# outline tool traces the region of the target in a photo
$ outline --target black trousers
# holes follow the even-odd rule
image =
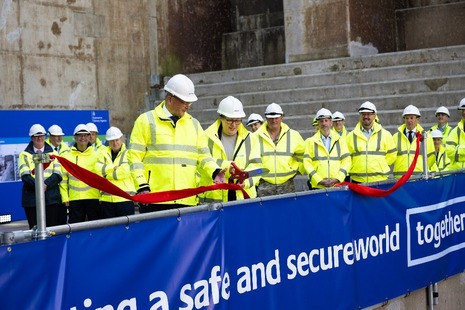
[[[109,218],[121,216],[131,215],[135,214],[135,206],[134,202],[130,201],[115,202],[111,202],[101,201],[100,204],[101,204],[102,212],[102,218]]]
[[[100,204],[98,199],[86,199],[82,200],[69,201],[69,218],[68,223],[74,223],[83,222],[87,220],[97,220],[102,218]]]
[[[65,206],[61,204],[53,204],[51,205],[46,205],[45,209],[46,213],[46,226],[48,227],[66,224],[67,215],[67,211]],[[29,227],[30,229],[37,225],[37,212],[36,207],[28,207],[24,208]]]
[[[180,208],[189,207],[188,205],[180,204],[153,204],[145,205],[139,204],[139,212],[141,213],[145,213],[161,211],[165,210],[176,209]]]

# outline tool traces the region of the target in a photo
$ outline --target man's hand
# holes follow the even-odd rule
[[[214,183],[217,184],[221,184],[225,183],[225,173],[227,169],[225,168],[223,169],[218,173],[214,179]]]

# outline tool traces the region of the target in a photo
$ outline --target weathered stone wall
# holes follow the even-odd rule
[[[6,109],[110,109],[111,124],[120,127],[125,132],[129,132],[133,121],[144,103],[144,95],[149,85],[150,69],[147,0],[102,0],[98,1],[86,0],[0,0],[0,94],[0,108]]]

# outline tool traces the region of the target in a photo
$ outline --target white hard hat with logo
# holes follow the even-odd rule
[[[87,128],[88,128],[89,132],[97,132],[98,134],[98,129],[96,125],[94,123],[90,122],[86,124]]]
[[[61,127],[55,124],[48,128],[48,132],[50,135],[57,136],[63,136],[64,134]]]
[[[221,115],[223,115],[230,118],[242,118],[246,116],[243,109],[243,106],[240,100],[232,96],[229,96],[225,98],[219,103],[217,112]]]
[[[342,113],[338,111],[337,111],[333,113],[332,117],[333,121],[345,120],[345,118],[343,114],[344,113]]]
[[[433,130],[430,133],[431,137],[434,138],[443,138],[443,135],[441,131],[437,129]]]
[[[80,134],[90,134],[90,132],[88,128],[85,124],[80,124],[76,126],[74,130],[73,135]]]
[[[41,125],[39,124],[35,124],[30,127],[29,134],[30,137],[37,136],[42,136],[46,135],[46,133],[45,128]]]
[[[446,115],[450,117],[450,114],[448,108],[447,108],[443,106],[440,107],[436,110],[435,115],[439,114],[440,113],[446,114]]]
[[[262,123],[264,122],[264,120],[261,115],[256,113],[252,113],[248,118],[247,122],[247,126],[249,126],[251,125],[259,122]]]
[[[375,106],[372,102],[368,101],[362,103],[359,109],[358,110],[359,113],[377,113],[377,110]]]
[[[283,111],[280,105],[279,105],[275,103],[272,103],[268,105],[265,111],[265,117],[268,118],[277,118],[283,115],[284,115]]]
[[[407,115],[415,115],[419,117],[421,117],[420,111],[419,110],[416,106],[410,105],[408,105],[403,111],[402,117],[403,117]]]
[[[465,110],[465,98],[463,98],[459,103],[458,110]]]
[[[164,90],[169,93],[177,97],[186,102],[190,103],[194,102],[198,100],[197,96],[195,94],[195,88],[193,82],[186,76],[182,74],[177,74],[168,80],[167,84],[164,86]]]
[[[321,108],[321,109],[317,111],[316,115],[316,119],[319,120],[325,118],[333,119],[332,118],[332,114],[329,110],[325,108]]]
[[[115,140],[121,138],[123,135],[120,129],[116,127],[110,127],[106,132],[106,140],[109,141]]]

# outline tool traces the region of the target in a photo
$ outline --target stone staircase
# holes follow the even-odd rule
[[[263,116],[266,106],[270,103],[275,102],[281,105],[285,113],[284,122],[301,133],[304,138],[309,137],[314,131],[311,124],[316,111],[323,107],[344,113],[348,129],[352,129],[358,121],[357,109],[362,102],[370,99],[378,108],[380,121],[386,129],[392,132],[403,122],[401,115],[403,108],[410,104],[416,105],[422,113],[421,123],[423,127],[428,128],[435,123],[434,113],[437,107],[443,105],[449,108],[451,113],[450,123],[455,124],[460,118],[457,108],[458,102],[465,97],[465,45],[355,57],[322,60],[203,73],[189,75],[196,86],[196,94],[200,99],[190,107],[190,113],[199,120],[205,129],[219,116],[216,112],[218,103],[226,96],[233,95],[242,101],[246,114],[259,113]]]

